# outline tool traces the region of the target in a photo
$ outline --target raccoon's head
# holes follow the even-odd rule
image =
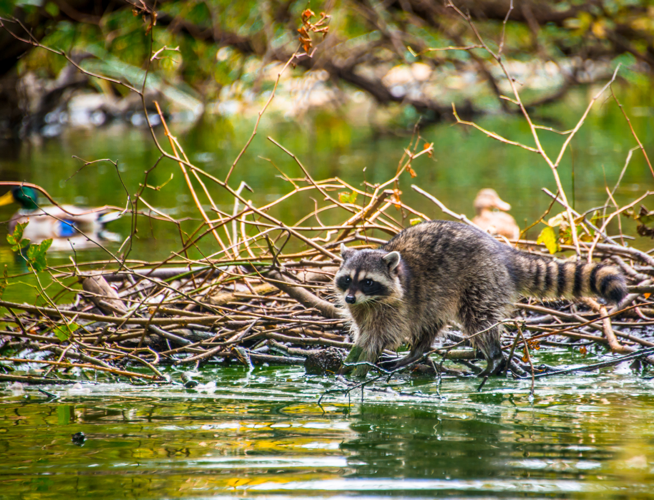
[[[343,262],[334,279],[336,291],[341,301],[350,307],[377,302],[398,300],[402,299],[403,289],[399,277],[403,267],[401,257],[398,252],[387,252],[383,250],[373,250],[369,249],[359,250],[349,249],[342,244],[340,249]]]

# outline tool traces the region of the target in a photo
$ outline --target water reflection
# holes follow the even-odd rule
[[[534,405],[528,403],[528,387],[512,381],[494,381],[483,394],[474,393],[474,381],[445,381],[442,400],[372,393],[349,409],[343,397],[326,401],[323,413],[314,401],[334,380],[305,377],[300,369],[257,368],[247,388],[238,388],[246,379],[245,369],[230,368],[204,374],[200,390],[120,387],[120,398],[114,386],[84,386],[88,393],[80,396],[80,388],[48,388],[61,397],[53,401],[34,389],[0,388],[0,479],[11,497],[60,498],[67,494],[80,499],[100,495],[111,498],[197,498],[218,496],[329,497],[494,497],[647,496],[654,481],[654,434],[649,423],[654,412],[653,382],[609,373],[600,376],[553,379],[538,386]],[[431,382],[414,383],[424,395],[435,389]],[[88,437],[81,447],[70,438],[77,431]]]

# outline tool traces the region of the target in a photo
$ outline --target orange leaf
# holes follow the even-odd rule
[[[310,36],[305,27],[304,26],[296,30],[300,33],[299,40],[303,47],[305,51],[305,52],[309,52],[311,50],[312,46],[312,41]]]
[[[392,197],[395,203],[394,203],[397,210],[398,208],[398,211],[401,207],[401,203],[400,196],[402,193],[399,189],[395,188],[393,191],[393,195]]]
[[[304,10],[301,15],[303,23],[304,23],[308,20],[315,15],[314,12],[309,9]]]

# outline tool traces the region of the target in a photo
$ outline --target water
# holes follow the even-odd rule
[[[38,183],[60,202],[91,206],[110,205],[125,207],[129,197],[147,183],[143,196],[148,203],[171,217],[184,220],[181,227],[190,234],[201,221],[177,163],[163,159],[145,180],[144,171],[154,166],[160,156],[147,130],[115,124],[102,129],[69,131],[62,137],[12,149],[4,146],[0,159],[0,179],[29,181]],[[229,181],[234,189],[244,180],[255,192],[243,192],[260,206],[292,190],[279,171],[295,179],[303,175],[291,157],[266,139],[269,135],[296,155],[316,180],[337,176],[354,185],[383,182],[393,176],[411,135],[379,134],[369,127],[353,126],[350,115],[318,112],[299,119],[272,114],[265,115],[257,135]],[[539,155],[492,140],[475,130],[447,123],[422,130],[423,140],[434,144],[433,158],[422,157],[412,165],[419,176],[413,180],[407,175],[400,181],[403,201],[434,218],[444,218],[441,210],[409,188],[413,182],[436,196],[455,212],[473,215],[472,202],[479,189],[492,186],[512,207],[511,212],[520,226],[525,227],[544,213],[552,200],[540,191],[544,187],[557,192],[551,171]],[[619,109],[610,100],[595,105],[558,170],[570,201],[579,212],[602,205],[607,201],[606,186],[613,188],[623,168],[629,149],[637,145]],[[191,127],[178,124],[171,125],[191,161],[222,180],[253,130],[253,118],[224,119],[212,116]],[[152,260],[166,258],[181,247],[177,225],[140,216],[130,258]],[[654,143],[654,115],[649,90],[634,86],[616,90],[640,139],[646,146]],[[596,88],[572,92],[566,100],[541,111],[534,121],[563,130],[574,126]],[[614,198],[622,206],[654,187],[654,180],[640,152],[636,151]],[[523,118],[500,115],[478,119],[480,125],[512,140],[534,144]],[[317,199],[315,193],[297,196],[269,212],[289,224],[302,218]],[[2,237],[0,241],[0,266],[7,265],[9,275],[27,271],[23,261],[12,253]],[[33,287],[9,286],[5,299],[33,301],[35,281],[28,276],[22,280]],[[218,186],[207,184],[219,208],[232,213],[234,200]],[[563,136],[541,130],[542,144],[553,158],[564,140]],[[206,237],[200,244],[201,252],[191,248],[189,256],[196,259],[216,251],[215,241]],[[124,238],[130,233],[130,216],[126,216],[109,227]],[[102,251],[79,251],[77,262],[108,258]],[[50,252],[49,264],[70,264],[70,252]],[[341,222],[349,215],[334,211],[320,216],[324,223]],[[117,162],[117,167],[106,161],[85,166],[72,155],[87,160],[109,159]],[[8,220],[16,207],[0,207],[0,221]],[[626,234],[635,234],[634,222],[623,217],[622,222]],[[639,238],[632,244],[649,250],[652,240]],[[168,141],[158,129],[159,142],[168,150]],[[532,229],[527,236],[536,238],[543,226]],[[619,228],[614,220],[608,231],[615,235]],[[117,252],[119,244],[107,243],[107,248]],[[207,199],[201,198],[206,210],[211,213]]]
[[[4,498],[211,498],[234,497],[263,498],[544,498],[651,498],[654,486],[654,432],[650,424],[654,408],[654,382],[611,369],[603,373],[538,381],[533,405],[529,401],[529,382],[495,380],[477,394],[478,380],[444,380],[439,400],[435,381],[397,379],[405,393],[415,392],[420,398],[391,392],[366,392],[363,404],[359,395],[330,397],[319,407],[316,399],[325,389],[337,387],[333,379],[305,376],[301,368],[256,368],[249,376],[245,368],[206,369],[196,390],[99,385],[47,388],[60,397],[53,401],[40,392],[4,386],[0,391],[0,476]],[[70,436],[81,431],[87,436],[83,445],[74,444]]]
[[[301,368],[257,367],[249,376],[244,367],[205,368],[197,378],[203,383],[194,391],[175,386],[145,387],[99,384],[47,387],[57,398],[20,385],[0,383],[0,497],[5,498],[302,498],[445,498],[651,498],[654,494],[654,382],[621,366],[596,373],[537,380],[534,402],[529,400],[529,381],[492,380],[478,393],[478,380],[445,380],[439,398],[434,380],[403,379],[402,394],[383,385],[362,395],[329,397],[320,408],[316,400],[324,390],[340,387],[333,378],[306,377]],[[232,187],[244,179],[255,191],[248,195],[259,205],[290,191],[288,183],[279,178],[275,166],[293,178],[301,175],[297,164],[267,140],[268,134],[296,154],[316,179],[338,176],[353,184],[384,181],[393,174],[410,137],[374,133],[370,128],[352,126],[347,115],[320,112],[299,121],[268,114],[231,180]],[[455,211],[472,215],[472,201],[479,188],[494,187],[513,207],[511,212],[522,227],[541,216],[551,201],[539,189],[556,191],[551,172],[537,155],[487,139],[479,132],[445,124],[423,130],[424,139],[434,143],[434,156],[415,161],[416,180],[402,179],[403,200],[435,218],[443,216],[438,209],[412,192],[410,182],[416,182]],[[159,155],[146,132],[118,125],[96,130],[80,131],[0,153],[0,179],[37,182],[62,203],[123,206],[144,181],[144,171],[154,165]],[[559,171],[569,197],[580,212],[605,203],[605,185],[614,186],[634,140],[618,109],[609,101],[598,104],[575,140]],[[252,131],[252,119],[231,120],[208,119],[190,129],[172,125],[192,162],[221,179]],[[163,160],[148,177],[144,197],[152,205],[183,222],[182,228],[190,233],[200,222],[177,165]],[[181,246],[176,225],[141,217],[130,259],[164,259]],[[644,145],[654,144],[654,118],[650,92],[636,90],[618,92]],[[636,152],[614,199],[623,205],[654,186],[653,179],[640,153]],[[581,90],[541,114],[537,121],[563,129],[573,126],[592,92]],[[479,124],[512,139],[530,143],[529,131],[520,119],[500,116],[481,119]],[[35,279],[26,274],[6,289],[5,300],[36,302]],[[299,219],[314,202],[307,196],[272,211],[289,224]],[[2,237],[0,243],[0,263],[11,274],[26,272],[23,261],[9,250]],[[221,209],[231,211],[233,201],[217,187],[208,185]],[[562,144],[562,137],[543,131],[543,144],[552,153]],[[77,262],[107,258],[101,250],[77,252]],[[88,160],[107,158],[118,161],[118,168],[107,162],[82,167],[72,154]],[[70,263],[68,252],[49,252],[50,265]],[[129,233],[129,216],[110,227],[125,238]],[[74,444],[70,436],[81,431],[88,437],[83,445]],[[0,220],[8,220],[15,208],[1,207]],[[648,249],[652,241],[640,238],[631,244]],[[633,224],[623,218],[624,231],[634,235]],[[570,364],[573,353],[566,352],[558,362]],[[206,237],[201,251],[216,251]],[[72,295],[64,293],[59,301],[71,300]],[[115,252],[119,244],[107,244]]]

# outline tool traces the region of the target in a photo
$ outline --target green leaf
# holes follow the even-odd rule
[[[52,2],[48,2],[45,6],[45,11],[49,14],[54,18],[56,18],[59,14],[59,8],[56,4]]]
[[[52,243],[53,239],[47,239],[42,242],[38,245],[33,245],[28,249],[27,256],[28,261],[37,272],[44,271],[47,267],[46,253]]]
[[[71,324],[57,326],[54,330],[55,335],[61,342],[68,340],[74,331],[78,329],[79,325],[75,323],[69,323]]]
[[[12,251],[18,252],[30,244],[30,239],[23,239],[24,228],[28,225],[28,222],[17,224],[13,233],[7,235],[7,241],[11,247]]]
[[[24,230],[27,226],[29,222],[25,222],[23,223],[18,223],[15,228],[13,235],[17,242],[23,239]]]
[[[44,240],[40,245],[45,256],[45,253],[51,246],[53,242],[53,239],[51,238]]]
[[[537,243],[543,243],[551,254],[553,254],[561,250],[557,237],[553,228],[547,225],[540,234],[537,240]]]
[[[358,193],[355,191],[351,192],[353,193],[343,192],[339,193],[339,200],[340,202],[346,204],[344,203],[354,204],[356,201]]]

